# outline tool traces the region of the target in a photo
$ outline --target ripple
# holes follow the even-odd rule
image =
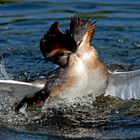
[[[17,80],[28,81],[32,81],[39,78],[44,79],[47,73],[56,67],[44,59],[39,50],[39,41],[47,30],[52,22],[59,21],[63,30],[68,28],[70,18],[75,14],[79,14],[84,18],[94,18],[97,22],[96,32],[92,42],[95,46],[104,62],[113,69],[118,69],[123,71],[136,69],[140,68],[140,53],[139,45],[140,27],[139,23],[140,15],[140,4],[139,0],[112,1],[112,0],[105,1],[101,0],[83,0],[77,1],[73,0],[69,1],[59,0],[61,1],[55,0],[47,1],[43,0],[39,1],[35,0],[26,1],[0,4],[0,55],[3,56],[4,65],[9,77]],[[43,109],[30,108],[24,113],[18,113],[13,110],[14,103],[21,99],[16,98],[9,92],[0,91],[0,122],[1,126],[0,135],[1,133],[0,140],[9,137],[19,137],[19,139],[63,139],[68,137],[70,138],[105,139],[127,139],[140,138],[140,117],[140,102],[136,100],[125,101],[110,97],[99,97],[94,101],[91,96],[85,97],[82,99],[76,99],[72,101],[66,100],[55,102],[51,104],[46,104]]]

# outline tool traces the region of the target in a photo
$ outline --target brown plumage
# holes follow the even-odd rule
[[[78,46],[77,52],[77,56],[82,60],[85,65],[86,70],[87,68],[88,78],[88,86],[89,92],[94,94],[95,96],[101,93],[102,92],[103,94],[105,90],[107,85],[108,70],[106,66],[101,60],[96,50],[93,46],[91,41],[95,32],[95,21],[93,20],[82,19],[78,17],[74,17],[71,19],[70,28],[70,32],[73,37],[77,43],[77,48]]]

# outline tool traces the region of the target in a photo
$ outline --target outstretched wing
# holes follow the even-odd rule
[[[117,72],[111,73],[109,74],[109,78],[108,85],[106,90],[105,95],[109,95],[113,96],[118,97],[125,100],[134,98],[135,99],[140,99],[140,70],[134,70],[136,71],[124,72]]]
[[[44,84],[42,83],[36,83],[38,82],[33,83],[29,83],[23,82],[12,80],[0,80],[0,92],[6,91],[7,92],[12,93],[14,96],[21,97],[19,96],[23,97],[28,94],[31,94],[43,88],[44,86]]]

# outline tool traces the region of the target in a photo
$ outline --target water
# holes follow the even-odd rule
[[[78,14],[82,17],[95,18],[97,25],[96,32],[93,39],[93,44],[100,54],[101,57],[106,64],[112,69],[118,69],[122,71],[132,70],[140,68],[140,39],[139,41],[140,33],[140,0],[134,0],[114,1],[110,0],[106,1],[102,0],[73,0],[69,1],[59,0],[60,1],[55,0],[47,1],[43,0],[39,1],[19,1],[11,3],[4,3],[0,4],[0,55],[1,59],[0,67],[1,69],[5,68],[8,74],[7,76],[5,71],[6,78],[14,79],[24,81],[31,81],[44,78],[47,72],[51,71],[55,66],[45,60],[41,54],[39,48],[39,41],[52,23],[57,20],[61,23],[61,27],[63,31],[67,28],[70,19],[73,15]],[[9,93],[2,93],[0,100],[0,139],[22,139],[27,140],[42,139],[66,139],[64,138],[74,139],[140,139],[140,101],[135,100],[123,101],[122,100],[109,97],[100,97],[94,102],[90,96],[83,99],[85,100],[77,99],[71,103],[67,101],[62,101],[53,104],[43,110],[35,109],[29,110],[24,114],[19,114],[13,111],[11,107],[15,101],[14,97]],[[2,65],[5,66],[1,68]]]

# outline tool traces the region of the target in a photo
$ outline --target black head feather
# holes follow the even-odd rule
[[[75,41],[71,35],[66,33],[63,33],[60,31],[59,24],[60,23],[57,22],[53,23],[49,29],[49,30],[44,36],[41,40],[40,43],[40,49],[44,57],[48,60],[52,61],[52,62],[60,65],[64,65],[61,63],[63,63],[68,59],[66,59],[69,55],[71,53],[75,53],[77,48],[77,45]],[[65,57],[65,61],[63,61],[64,59]]]
[[[97,23],[93,20],[87,19],[83,19],[78,16],[74,16],[71,20],[70,25],[70,33],[75,40],[78,46],[79,41],[80,43],[83,38],[85,34],[87,34],[87,38],[86,41],[89,42],[91,41],[95,31],[95,23]]]

